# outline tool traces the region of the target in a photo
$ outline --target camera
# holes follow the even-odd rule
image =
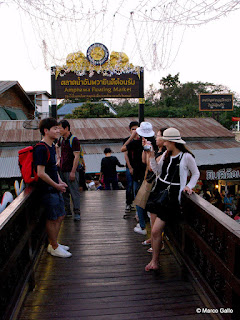
[[[152,150],[152,146],[148,144],[143,147],[144,151],[151,151]]]

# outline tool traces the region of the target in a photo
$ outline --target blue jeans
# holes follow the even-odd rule
[[[139,220],[140,227],[143,229],[145,229],[146,225],[144,215],[145,217],[145,214],[146,210],[136,205],[136,208]],[[136,196],[137,192],[141,185],[141,181],[140,183],[136,181],[133,181],[133,185],[134,197]]]
[[[126,179],[127,183],[126,188],[126,204],[128,205],[132,204],[133,198],[133,179],[131,174],[128,167],[127,169],[126,167]]]

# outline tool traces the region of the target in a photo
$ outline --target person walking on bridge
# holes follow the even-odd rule
[[[104,186],[105,184],[105,190],[110,190],[111,188],[111,184],[113,190],[117,190],[119,189],[118,184],[118,178],[116,168],[116,166],[121,167],[125,167],[125,165],[121,164],[117,158],[118,157],[112,156],[112,150],[109,148],[105,148],[104,151],[105,156],[101,161],[101,168],[99,180],[101,181],[103,175]]]

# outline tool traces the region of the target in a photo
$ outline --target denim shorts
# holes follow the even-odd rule
[[[42,198],[42,202],[45,208],[45,211],[47,220],[55,220],[62,216],[66,215],[65,211],[64,202],[62,194],[57,192],[58,193],[48,193],[43,195]]]

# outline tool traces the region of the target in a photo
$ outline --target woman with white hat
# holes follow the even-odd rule
[[[152,259],[149,264],[145,267],[145,271],[156,270],[159,268],[159,256],[161,247],[162,233],[166,223],[170,223],[175,221],[180,213],[180,200],[182,191],[191,194],[193,189],[196,184],[200,174],[193,155],[185,146],[186,142],[182,139],[178,130],[174,128],[168,128],[163,133],[163,139],[167,150],[166,150],[158,162],[156,162],[153,151],[150,151],[150,165],[152,169],[157,176],[158,177],[155,189],[150,195],[146,208],[154,216],[155,220],[151,232],[153,253],[152,254]],[[160,191],[167,189],[169,186],[169,201],[165,204],[157,202]],[[190,170],[191,178],[187,184],[187,178]]]

